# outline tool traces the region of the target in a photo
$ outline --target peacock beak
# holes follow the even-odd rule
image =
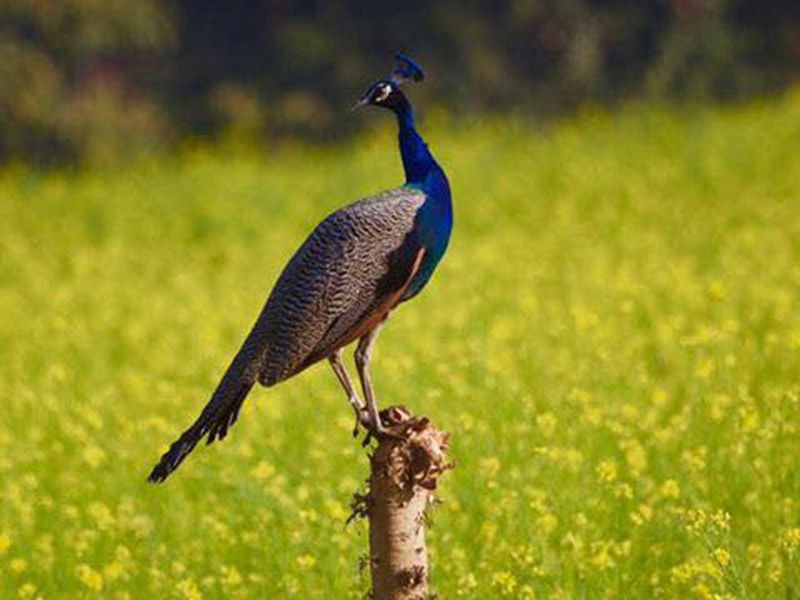
[[[355,111],[361,108],[370,104],[370,103],[366,96],[364,96],[351,106],[350,110]]]

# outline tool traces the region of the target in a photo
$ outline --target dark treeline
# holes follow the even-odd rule
[[[189,136],[234,135],[254,139],[267,135],[334,136],[343,129],[341,115],[368,82],[387,71],[391,52],[403,48],[421,61],[433,77],[413,93],[456,112],[534,111],[541,114],[559,114],[587,101],[611,104],[617,99],[646,94],[662,98],[733,99],[780,90],[800,74],[800,2],[796,0],[456,0],[357,3],[334,0],[291,2],[284,0],[2,0],[0,8],[0,161],[21,157],[39,161],[120,158],[138,150],[167,145]]]

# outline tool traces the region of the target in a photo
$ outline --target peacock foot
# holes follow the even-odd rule
[[[392,406],[379,412],[379,422],[362,423],[366,431],[366,434],[362,442],[362,446],[366,447],[373,438],[379,441],[386,439],[393,440],[403,440],[407,438],[407,430],[409,426],[409,417],[410,413],[403,407],[397,406]]]
[[[352,434],[353,438],[358,438],[361,426],[368,432],[372,429],[372,425],[368,410],[364,407],[356,411],[356,417],[354,426]]]

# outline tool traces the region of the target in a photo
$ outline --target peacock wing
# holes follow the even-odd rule
[[[356,332],[358,325],[406,282],[421,245],[415,234],[415,221],[418,210],[425,200],[424,193],[406,188],[398,188],[360,201],[333,213],[318,226],[293,257],[281,275],[253,331],[265,341],[259,379],[263,385],[271,385],[293,375],[326,356],[338,346],[349,342],[348,335]]]

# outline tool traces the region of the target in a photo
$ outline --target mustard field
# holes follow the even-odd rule
[[[708,600],[796,598],[800,593],[800,94],[782,98],[738,107],[672,109],[631,106],[613,115],[593,110],[548,127],[517,119],[462,122],[439,116],[421,122],[421,130],[452,181],[456,224],[449,251],[427,290],[395,312],[377,345],[372,368],[380,404],[403,403],[452,433],[452,454],[457,466],[443,478],[429,536],[433,586],[442,598],[585,599],[675,598]],[[402,182],[393,124],[376,113],[377,132],[344,147],[266,146],[259,151],[187,148],[179,157],[151,158],[117,170],[44,174],[14,165],[0,172],[0,599],[362,598],[368,589],[366,524],[345,525],[353,493],[363,489],[368,468],[365,452],[351,436],[351,409],[326,363],[272,389],[255,389],[226,441],[197,449],[163,486],[144,482],[149,470],[170,442],[196,417],[254,320],[283,265],[321,217],[341,205]]]

